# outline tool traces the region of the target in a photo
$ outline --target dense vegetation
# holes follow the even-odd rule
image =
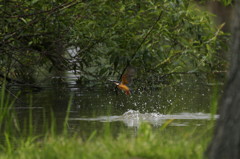
[[[165,0],[159,1],[155,0],[113,1],[104,0],[84,1],[58,1],[34,0],[30,1],[20,0],[13,0],[11,1],[3,0],[0,5],[1,22],[0,45],[0,75],[26,83],[27,82],[33,83],[57,73],[67,70],[74,70],[76,74],[80,75],[79,82],[94,80],[104,81],[111,76],[119,76],[125,68],[130,65],[134,66],[137,70],[139,79],[155,81],[167,75],[171,75],[171,77],[178,77],[179,73],[200,73],[205,77],[209,74],[225,70],[226,64],[222,57],[221,51],[226,47],[226,42],[221,29],[222,26],[214,26],[211,21],[211,15],[203,10],[196,4],[192,1],[186,0]]]

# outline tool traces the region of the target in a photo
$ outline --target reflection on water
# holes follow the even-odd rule
[[[146,122],[158,127],[165,123],[168,120],[174,120],[170,123],[169,127],[190,126],[203,126],[207,124],[211,118],[210,114],[210,103],[212,91],[212,86],[203,85],[196,82],[188,82],[173,86],[164,86],[158,89],[154,89],[145,91],[134,89],[132,96],[127,96],[123,93],[115,94],[114,90],[110,87],[104,87],[101,89],[88,89],[79,87],[70,79],[75,79],[75,77],[67,78],[67,83],[53,84],[49,87],[45,87],[42,91],[32,93],[33,105],[31,108],[33,115],[34,124],[40,127],[46,122],[52,121],[51,117],[53,113],[56,120],[57,126],[60,130],[65,118],[69,99],[71,94],[73,94],[73,99],[70,114],[70,118],[68,122],[70,132],[71,131],[76,131],[83,135],[89,134],[95,130],[102,131],[106,123],[110,124],[112,133],[118,133],[120,129],[129,130],[133,127],[138,127],[142,122]],[[25,94],[23,93],[15,105],[17,112],[21,119],[29,116],[29,92]]]

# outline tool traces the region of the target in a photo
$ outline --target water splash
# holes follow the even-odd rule
[[[116,116],[102,116],[94,118],[70,118],[69,120],[89,121],[109,122],[114,122],[119,121],[123,122],[126,126],[131,127],[138,127],[142,122],[146,122],[151,124],[155,126],[160,126],[166,122],[166,120],[172,120],[172,119],[176,121],[171,123],[170,126],[186,126],[190,125],[185,121],[202,120],[211,120],[212,118],[210,114],[204,113],[189,113],[169,114],[163,115],[165,114],[155,113],[140,113],[139,111],[133,110],[128,110],[128,111],[123,114],[124,115]],[[217,120],[218,116],[218,114],[212,117]],[[199,123],[197,123],[196,126],[199,126]]]

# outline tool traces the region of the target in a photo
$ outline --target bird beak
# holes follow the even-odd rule
[[[119,82],[114,82],[114,84],[118,86],[119,84]]]
[[[111,82],[112,82],[116,85],[119,85],[119,82],[115,80],[107,80]]]

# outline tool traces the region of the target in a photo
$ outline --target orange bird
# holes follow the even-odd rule
[[[115,82],[114,83],[117,87],[119,89],[123,91],[125,91],[123,92],[127,95],[131,95],[131,93],[130,89],[128,85],[130,85],[132,83],[132,79],[135,73],[135,69],[131,68],[133,67],[128,67],[125,72],[122,76],[121,78],[121,82],[112,80],[109,81]]]

